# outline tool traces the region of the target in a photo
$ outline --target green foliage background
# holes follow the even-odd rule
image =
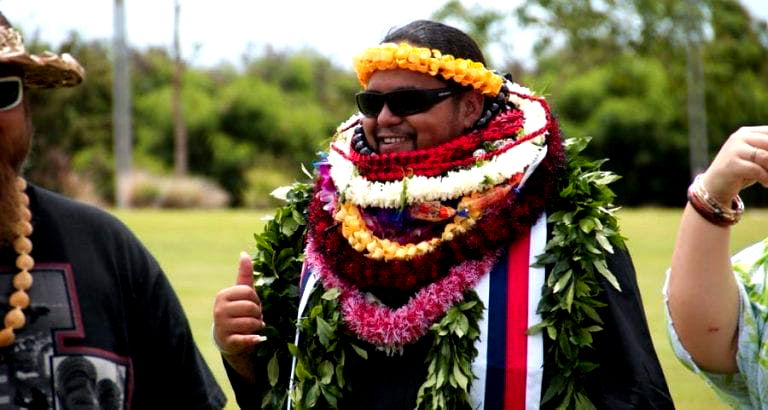
[[[594,158],[611,158],[604,166],[624,177],[611,186],[618,193],[617,203],[628,205],[682,205],[689,179],[685,33],[686,4],[697,3],[696,22],[702,34],[707,135],[710,158],[729,134],[741,126],[768,123],[768,29],[765,22],[754,20],[737,0],[525,0],[518,9],[494,10],[450,0],[434,16],[468,31],[485,50],[500,50],[504,53],[486,53],[493,68],[512,73],[518,81],[548,97],[565,135],[594,137],[587,153]],[[349,66],[339,67],[313,49],[288,52],[267,48],[257,55],[244,56],[241,66],[185,67],[183,97],[188,130],[191,173],[211,177],[235,197],[234,205],[271,206],[265,193],[298,177],[300,163],[308,164],[339,123],[354,112],[353,95],[359,88]],[[73,32],[63,44],[53,45],[27,38],[29,49],[71,52],[87,69],[88,78],[80,87],[52,92],[30,92],[37,134],[28,174],[35,182],[62,191],[62,175],[76,174],[91,182],[99,195],[108,200],[113,197],[111,46],[107,40],[87,40]],[[141,237],[164,266],[186,309],[201,349],[235,406],[217,354],[210,341],[211,309],[214,292],[234,282],[238,249],[254,252],[252,234],[261,230],[260,213],[242,210],[209,212],[125,211],[118,213]],[[650,328],[678,408],[723,409],[709,389],[674,360],[666,338],[660,289],[670,256],[680,211],[645,208],[622,211],[618,216],[636,265]],[[171,173],[173,154],[171,104],[172,59],[166,49],[133,50],[131,59],[136,167],[158,173]],[[768,214],[750,209],[734,235],[734,250],[764,237]],[[519,46],[519,37],[509,30],[511,19],[538,30],[534,61],[518,61],[505,54]],[[768,189],[751,188],[744,193],[748,206],[768,204]]]
[[[566,134],[594,136],[589,152],[597,158],[611,158],[606,167],[625,177],[614,185],[620,203],[631,204],[681,205],[685,202],[685,189],[690,181],[688,138],[686,67],[686,45],[689,38],[700,46],[704,75],[703,89],[705,94],[707,141],[711,158],[729,135],[741,126],[765,124],[768,120],[768,33],[765,22],[754,20],[737,0],[678,1],[674,0],[614,0],[602,1],[580,0],[527,0],[515,13],[522,23],[540,29],[541,36],[536,44],[537,70],[524,78],[535,89],[544,90]],[[765,190],[747,192],[750,203],[768,203]]]
[[[328,59],[310,51],[283,53],[266,50],[264,54],[246,61],[242,70],[226,65],[210,68],[186,67],[183,78],[183,107],[188,132],[190,173],[210,177],[233,195],[235,205],[263,206],[272,204],[266,193],[296,177],[301,163],[309,165],[317,151],[322,149],[338,124],[353,112],[353,95],[359,86],[349,71],[334,67]],[[57,177],[67,173],[76,173],[93,182],[99,194],[107,200],[114,194],[112,149],[111,74],[108,48],[103,41],[84,41],[75,33],[57,50],[72,53],[87,69],[87,79],[81,87],[53,92],[30,91],[36,128],[35,153],[29,166],[31,179],[51,188],[63,190]],[[166,50],[156,48],[132,53],[134,167],[157,174],[170,173],[173,168],[172,76],[173,62]],[[37,43],[33,49],[50,49],[47,45]]]
[[[501,10],[466,5],[458,0],[448,0],[432,17],[467,30],[485,50],[491,67],[512,73],[518,81],[547,97],[567,136],[593,136],[588,154],[595,158],[611,158],[605,167],[625,177],[614,186],[620,204],[681,205],[685,200],[684,192],[689,181],[686,50],[689,38],[701,46],[706,104],[707,137],[710,159],[727,136],[741,126],[766,123],[768,118],[768,31],[765,21],[754,20],[737,0],[525,0],[517,7]],[[183,99],[189,138],[190,172],[211,178],[232,194],[236,206],[274,205],[264,193],[297,177],[300,162],[308,165],[338,124],[355,112],[353,97],[359,88],[350,66],[335,67],[328,58],[311,49],[286,52],[267,47],[262,52],[242,56],[242,64],[211,67],[185,67]],[[109,201],[113,194],[110,44],[104,40],[84,40],[74,31],[68,40],[56,47],[32,39],[32,49],[72,52],[88,70],[88,78],[82,86],[71,90],[32,93],[37,138],[30,179],[57,190],[62,174],[75,173],[94,183],[97,193]],[[173,165],[173,136],[171,104],[172,58],[166,49],[133,50],[132,61],[135,167],[159,174],[171,172]],[[508,52],[521,45],[510,28],[512,21],[537,31],[533,61],[516,61]],[[751,204],[768,204],[766,190],[751,190],[745,199]]]

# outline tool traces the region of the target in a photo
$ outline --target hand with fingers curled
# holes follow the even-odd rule
[[[755,126],[753,127],[741,127],[728,138],[707,170],[701,177],[701,185],[711,198],[724,206],[733,203],[740,191],[758,182],[768,188],[768,126]]]
[[[251,259],[247,253],[243,252],[240,255],[238,273],[235,285],[220,290],[216,296],[213,311],[214,325],[213,334],[214,340],[222,355],[233,368],[246,378],[251,379],[253,374],[251,367],[250,358],[257,345],[267,338],[256,333],[265,327],[262,312],[260,298],[253,286],[253,271]]]

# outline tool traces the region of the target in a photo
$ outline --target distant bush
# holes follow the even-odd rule
[[[230,201],[230,195],[215,183],[205,178],[187,176],[183,177],[173,176],[155,176],[145,172],[137,171],[130,176],[129,184],[128,202],[131,207],[187,208],[220,208],[228,206]]]
[[[274,207],[282,204],[284,202],[273,197],[270,193],[278,187],[291,184],[294,180],[290,175],[273,167],[261,166],[252,168],[246,172],[245,178],[247,186],[243,193],[243,205],[247,207],[255,208]]]
[[[128,185],[129,189],[128,200],[131,207],[143,208],[146,207],[158,207],[162,190],[159,178],[142,171],[136,171],[131,174]]]
[[[103,207],[107,202],[98,192],[96,185],[87,170],[78,170],[73,167],[69,156],[60,149],[52,149],[44,152],[41,156],[35,158],[40,166],[28,170],[27,176],[30,180],[39,185],[79,201]]]

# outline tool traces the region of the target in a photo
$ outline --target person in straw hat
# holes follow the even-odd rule
[[[4,316],[0,337],[0,402],[18,408],[64,408],[65,402],[74,402],[92,408],[109,405],[118,408],[158,408],[219,409],[225,405],[226,399],[194,343],[188,322],[173,289],[156,261],[133,234],[119,221],[101,210],[75,202],[27,182],[23,176],[23,166],[33,139],[33,126],[26,94],[31,89],[47,89],[76,86],[84,80],[84,69],[70,55],[53,53],[31,54],[26,50],[21,36],[0,12],[0,310]],[[80,363],[80,368],[91,369],[92,388],[73,388],[74,379],[55,381],[51,375],[71,373],[72,362]]]

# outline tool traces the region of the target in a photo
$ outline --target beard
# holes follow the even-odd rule
[[[0,140],[4,152],[0,152],[0,246],[10,245],[17,236],[15,227],[21,216],[20,212],[21,202],[19,198],[19,191],[16,185],[22,167],[30,149],[32,129],[28,121],[24,130],[14,130],[19,133],[9,138],[7,131],[14,132],[13,130],[0,129]]]
[[[20,217],[19,210],[20,205],[18,189],[16,187],[17,173],[13,168],[5,164],[0,164],[0,246],[5,246],[12,243],[16,236],[15,229],[16,224]]]

